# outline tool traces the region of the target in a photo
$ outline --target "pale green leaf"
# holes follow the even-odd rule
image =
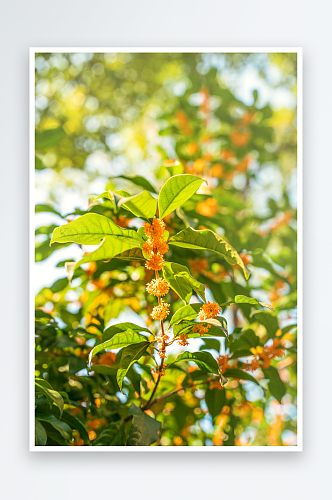
[[[199,311],[203,304],[201,303],[194,303],[182,307],[176,311],[172,318],[170,322],[170,327],[176,324],[185,319],[188,320],[195,319],[197,316]]]
[[[162,219],[182,205],[184,203],[194,194],[204,181],[202,178],[187,174],[179,174],[181,175],[176,175],[167,180],[160,191],[158,203],[159,205],[159,217]]]
[[[99,214],[90,213],[84,215],[73,221],[65,225],[59,227],[54,230],[51,241],[51,244],[55,242],[63,243],[70,242],[87,245],[92,245],[99,244],[101,240],[109,236],[115,236],[120,240],[132,242],[133,240],[137,242],[138,246],[143,241],[142,239],[135,230],[131,230],[123,229],[118,226],[109,218]]]
[[[124,208],[132,213],[137,217],[144,219],[151,219],[156,214],[158,201],[150,194],[146,191],[144,191],[137,195],[129,197],[124,197],[118,202],[118,206]]]
[[[170,238],[168,242],[169,244],[185,248],[208,250],[215,252],[223,256],[230,264],[234,265],[236,264],[240,266],[244,273],[246,279],[250,278],[248,274],[241,258],[234,248],[225,240],[209,229],[201,230],[196,230],[188,227]]]

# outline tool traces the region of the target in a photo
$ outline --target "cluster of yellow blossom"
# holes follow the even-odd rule
[[[282,346],[282,340],[278,339],[274,339],[272,344],[264,347],[259,346],[250,349],[253,354],[260,360],[262,361],[262,368],[269,368],[270,365],[273,358],[278,357],[282,357],[285,352]]]
[[[157,297],[165,296],[168,292],[169,288],[169,285],[166,280],[165,280],[161,278],[156,278],[158,279],[153,279],[151,282],[146,285],[147,292]]]
[[[218,316],[221,314],[221,308],[217,303],[208,301],[207,303],[203,304],[198,314],[198,319],[201,321]]]
[[[151,317],[156,320],[165,320],[169,313],[169,309],[170,305],[167,303],[160,300],[160,302],[157,307],[156,305],[153,309],[151,313]]]
[[[211,327],[211,325],[207,323],[205,327],[203,324],[199,324],[193,328],[193,332],[195,333],[198,332],[201,337],[208,332]]]
[[[186,346],[189,345],[188,338],[188,334],[181,334],[183,335],[179,335],[177,339],[178,344],[182,346]]]
[[[230,366],[228,362],[229,360],[229,355],[223,355],[225,356],[220,356],[217,361],[220,368],[220,373],[223,374]]]
[[[162,329],[159,334],[155,339],[158,343],[159,355],[161,359],[165,359],[166,357],[166,343],[168,339],[169,341],[169,337],[167,334],[168,332],[165,333]]]
[[[164,261],[163,256],[168,250],[168,246],[164,238],[165,230],[165,223],[161,220],[154,217],[152,223],[153,224],[146,223],[144,226],[145,234],[148,236],[148,240],[143,244],[143,252],[149,256],[146,265],[147,269],[151,269],[157,271],[161,270],[164,266]]]

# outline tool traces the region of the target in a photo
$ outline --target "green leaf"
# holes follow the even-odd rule
[[[238,264],[243,271],[246,279],[250,278],[248,274],[241,258],[234,248],[225,240],[209,229],[201,230],[196,230],[188,227],[170,238],[168,242],[169,244],[183,248],[199,249],[204,250],[209,250],[217,253],[223,256],[226,260],[228,262],[233,265]]]
[[[248,373],[236,368],[228,368],[224,374],[225,377],[227,378],[231,377],[236,379],[245,380],[251,381],[260,386],[259,382],[251,375]]]
[[[128,176],[122,176],[124,175],[116,177],[117,178],[121,178],[131,182],[136,185],[143,188],[144,189],[151,192],[156,193],[155,189],[145,177],[139,176],[138,175],[130,177]]]
[[[282,398],[286,393],[286,388],[280,377],[278,370],[275,367],[271,366],[270,367],[265,369],[263,368],[263,372],[266,379],[269,379],[268,386],[271,393],[278,401],[280,404]]]
[[[134,239],[128,240],[119,238],[118,236],[111,236],[106,238],[100,247],[91,253],[90,253],[77,262],[75,264],[74,269],[78,268],[83,264],[89,262],[103,260],[109,260],[115,257],[120,258],[120,255],[132,249],[142,245],[142,241]]]
[[[41,421],[43,422],[47,422],[52,425],[52,427],[58,431],[64,439],[68,440],[72,438],[72,433],[71,429],[68,424],[60,420],[53,415],[51,414],[41,413],[37,412],[39,413],[36,413],[36,418]]]
[[[197,317],[198,313],[202,306],[202,303],[194,303],[182,307],[176,311],[172,318],[170,322],[170,327],[176,324],[185,319],[188,320],[194,319]]]
[[[60,142],[66,135],[65,130],[61,127],[60,127],[52,129],[43,131],[44,132],[36,132],[35,137],[35,148],[38,149],[43,149],[47,147],[53,146]]]
[[[202,351],[200,352],[193,352],[193,353],[185,351],[185,352],[179,354],[173,362],[167,367],[169,368],[175,363],[182,361],[191,361],[196,363],[199,368],[203,371],[208,373],[212,373],[216,374],[220,376],[220,371],[218,363],[210,353]]]
[[[124,422],[122,420],[117,422],[111,422],[93,442],[93,446],[125,446]]]
[[[128,198],[124,197],[119,201],[118,206],[124,208],[132,213],[137,217],[144,219],[151,219],[156,214],[158,201],[152,197],[152,195],[146,191],[144,191],[137,195]]]
[[[102,350],[107,349],[117,349],[128,346],[128,345],[141,343],[146,340],[146,338],[132,330],[129,329],[124,332],[118,333],[114,335],[111,339],[107,341],[97,345],[92,349],[89,355],[89,368],[91,365],[92,357]]]
[[[92,245],[99,244],[101,240],[109,236],[116,236],[118,240],[127,241],[131,243],[136,242],[136,247],[143,243],[143,239],[139,236],[135,230],[129,230],[123,229],[118,226],[109,218],[99,214],[90,213],[84,215],[73,221],[65,225],[59,227],[54,230],[50,244],[57,242],[61,243],[72,242],[87,245]]]
[[[226,399],[225,394],[225,390],[216,388],[212,389],[207,388],[205,396],[205,400],[210,414],[214,419],[217,415],[219,415],[222,410],[223,406],[225,406],[225,401]]]
[[[66,423],[73,429],[75,429],[79,431],[80,436],[83,440],[85,444],[89,444],[90,443],[90,439],[89,438],[88,433],[84,425],[79,418],[76,417],[66,410],[63,410],[62,417],[61,415],[61,420]],[[58,408],[54,406],[49,411],[54,415],[57,417],[60,417],[60,413]],[[47,413],[43,411],[45,410],[39,410],[39,412],[43,413]]]
[[[35,419],[35,445],[38,446],[45,446],[46,444],[47,438],[47,434],[44,428],[39,420]]]
[[[266,303],[259,302],[257,299],[249,297],[242,295],[237,295],[236,297],[235,295],[234,303],[239,304],[246,304],[259,305],[267,308],[274,312],[274,310],[272,306],[270,304]]]
[[[137,325],[129,322],[124,322],[126,323],[119,323],[111,326],[106,329],[103,334],[102,338],[102,342],[107,342],[105,341],[109,340],[114,337],[114,335],[118,333],[125,332],[128,330],[131,330],[135,332],[146,332],[150,334],[151,336],[151,332],[148,328]]]
[[[128,439],[127,446],[149,446],[154,443],[160,438],[161,424],[159,421],[157,421],[146,414],[138,407],[132,403],[129,409],[128,415],[133,415],[133,420]]]
[[[205,286],[190,275],[189,270],[186,266],[171,262],[165,262],[165,265],[163,269],[164,279],[169,283],[171,288],[178,294],[185,303],[189,303],[193,289],[205,302]]]
[[[251,316],[252,318],[261,324],[266,328],[267,332],[269,338],[274,338],[276,334],[276,333],[279,329],[278,321],[275,313],[268,311],[255,311]]]
[[[44,204],[39,204],[35,205],[35,213],[42,213],[44,212],[53,213],[57,215],[62,218],[62,215],[52,207],[50,205]]]
[[[179,174],[181,175],[176,175],[167,180],[160,191],[158,203],[159,205],[159,217],[162,219],[184,203],[194,194],[204,181],[204,180],[199,177],[187,174]]]
[[[139,342],[141,343],[133,344],[128,346],[123,349],[120,361],[120,366],[117,373],[117,380],[120,390],[122,390],[123,381],[129,369],[133,364],[135,362],[139,360],[145,353],[147,348],[151,344],[148,342]]]
[[[49,385],[45,380],[37,378],[35,381],[35,387],[36,393],[40,393],[46,396],[46,397],[49,402],[51,408],[53,403],[57,405],[58,406],[60,411],[60,415],[62,414],[64,403],[62,396]]]
[[[225,337],[225,331],[227,331],[227,323],[225,318],[219,317],[219,320],[223,319],[223,322],[218,321],[214,324],[210,323],[206,321],[204,322],[186,321],[182,321],[173,326],[173,334],[175,337],[182,334],[188,334],[188,338],[199,338],[200,336],[198,332],[190,333],[194,327],[196,327],[199,323],[206,327],[209,323],[211,325],[207,333],[205,333],[203,337]]]

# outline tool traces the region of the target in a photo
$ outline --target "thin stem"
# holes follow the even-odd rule
[[[161,363],[159,367],[159,370],[158,377],[151,395],[147,403],[142,408],[143,411],[149,409],[150,406],[156,392],[161,379],[164,363],[164,358],[161,358]],[[165,335],[163,321],[161,318],[160,322],[160,326],[162,334],[162,338]],[[158,352],[160,352],[165,351],[165,340],[163,343],[163,347],[164,349],[160,349],[160,351],[157,348]],[[156,269],[155,274],[157,280],[159,277],[158,272]],[[158,303],[160,306],[161,302],[161,298],[159,297],[158,297]]]
[[[149,405],[150,407],[154,404],[163,400],[183,390],[194,387],[198,385],[201,385],[208,384],[211,382],[216,380],[216,378],[210,378],[205,381],[201,381],[195,382],[192,383],[177,389],[171,391],[157,398],[150,404]]]

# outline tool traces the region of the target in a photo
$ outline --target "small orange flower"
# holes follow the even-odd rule
[[[154,307],[151,314],[151,317],[156,320],[164,320],[169,314],[169,309],[170,305],[168,303],[161,301],[159,305]]]
[[[198,320],[203,321],[207,319],[215,317],[221,314],[221,308],[217,303],[211,302],[208,301],[207,303],[203,304],[198,314]]]
[[[210,170],[210,176],[216,178],[220,178],[223,176],[224,172],[224,168],[221,164],[217,163],[218,164],[213,165]]]
[[[180,334],[177,340],[178,344],[182,346],[186,346],[189,345],[188,338],[188,334],[182,334],[181,336]]]
[[[193,272],[198,273],[204,274],[206,271],[208,267],[208,262],[206,259],[202,259],[196,258],[194,259],[189,259],[189,263]]]
[[[251,135],[249,131],[244,131],[234,130],[231,134],[230,136],[231,140],[235,146],[240,147],[245,147],[248,143],[250,139]]]
[[[207,323],[205,327],[203,324],[199,324],[193,328],[193,332],[195,333],[198,332],[201,337],[208,332],[211,327],[211,325]]]
[[[198,151],[199,147],[197,143],[189,143],[186,147],[186,151],[188,155],[195,155]]]
[[[143,245],[142,249],[144,253],[148,255],[152,253],[153,253],[153,241],[150,237]]]
[[[162,256],[158,254],[152,254],[145,264],[145,266],[147,269],[151,269],[157,271],[161,270],[164,266],[165,262]]]
[[[145,232],[148,237],[155,238],[162,238],[164,235],[165,227],[165,223],[160,219],[156,219],[158,218],[154,217],[152,223],[153,224],[145,223],[144,228]]]
[[[208,217],[213,217],[213,215],[219,211],[219,207],[217,201],[213,198],[208,198],[208,199],[198,203],[196,209],[197,212],[202,215]]]
[[[146,285],[147,292],[157,297],[159,297],[163,296],[167,294],[169,289],[169,285],[166,280],[165,280],[161,278],[156,278],[158,279],[153,279],[151,282]]]
[[[203,159],[198,159],[194,162],[193,166],[193,170],[198,173],[199,173],[203,172],[206,166],[205,160]]]
[[[228,355],[219,356],[219,357],[217,361],[220,368],[220,371],[222,375],[230,366],[228,362],[229,360],[229,355]]]
[[[153,244],[154,248],[156,253],[163,254],[167,253],[167,252],[169,248],[168,244],[162,239],[154,239]]]

